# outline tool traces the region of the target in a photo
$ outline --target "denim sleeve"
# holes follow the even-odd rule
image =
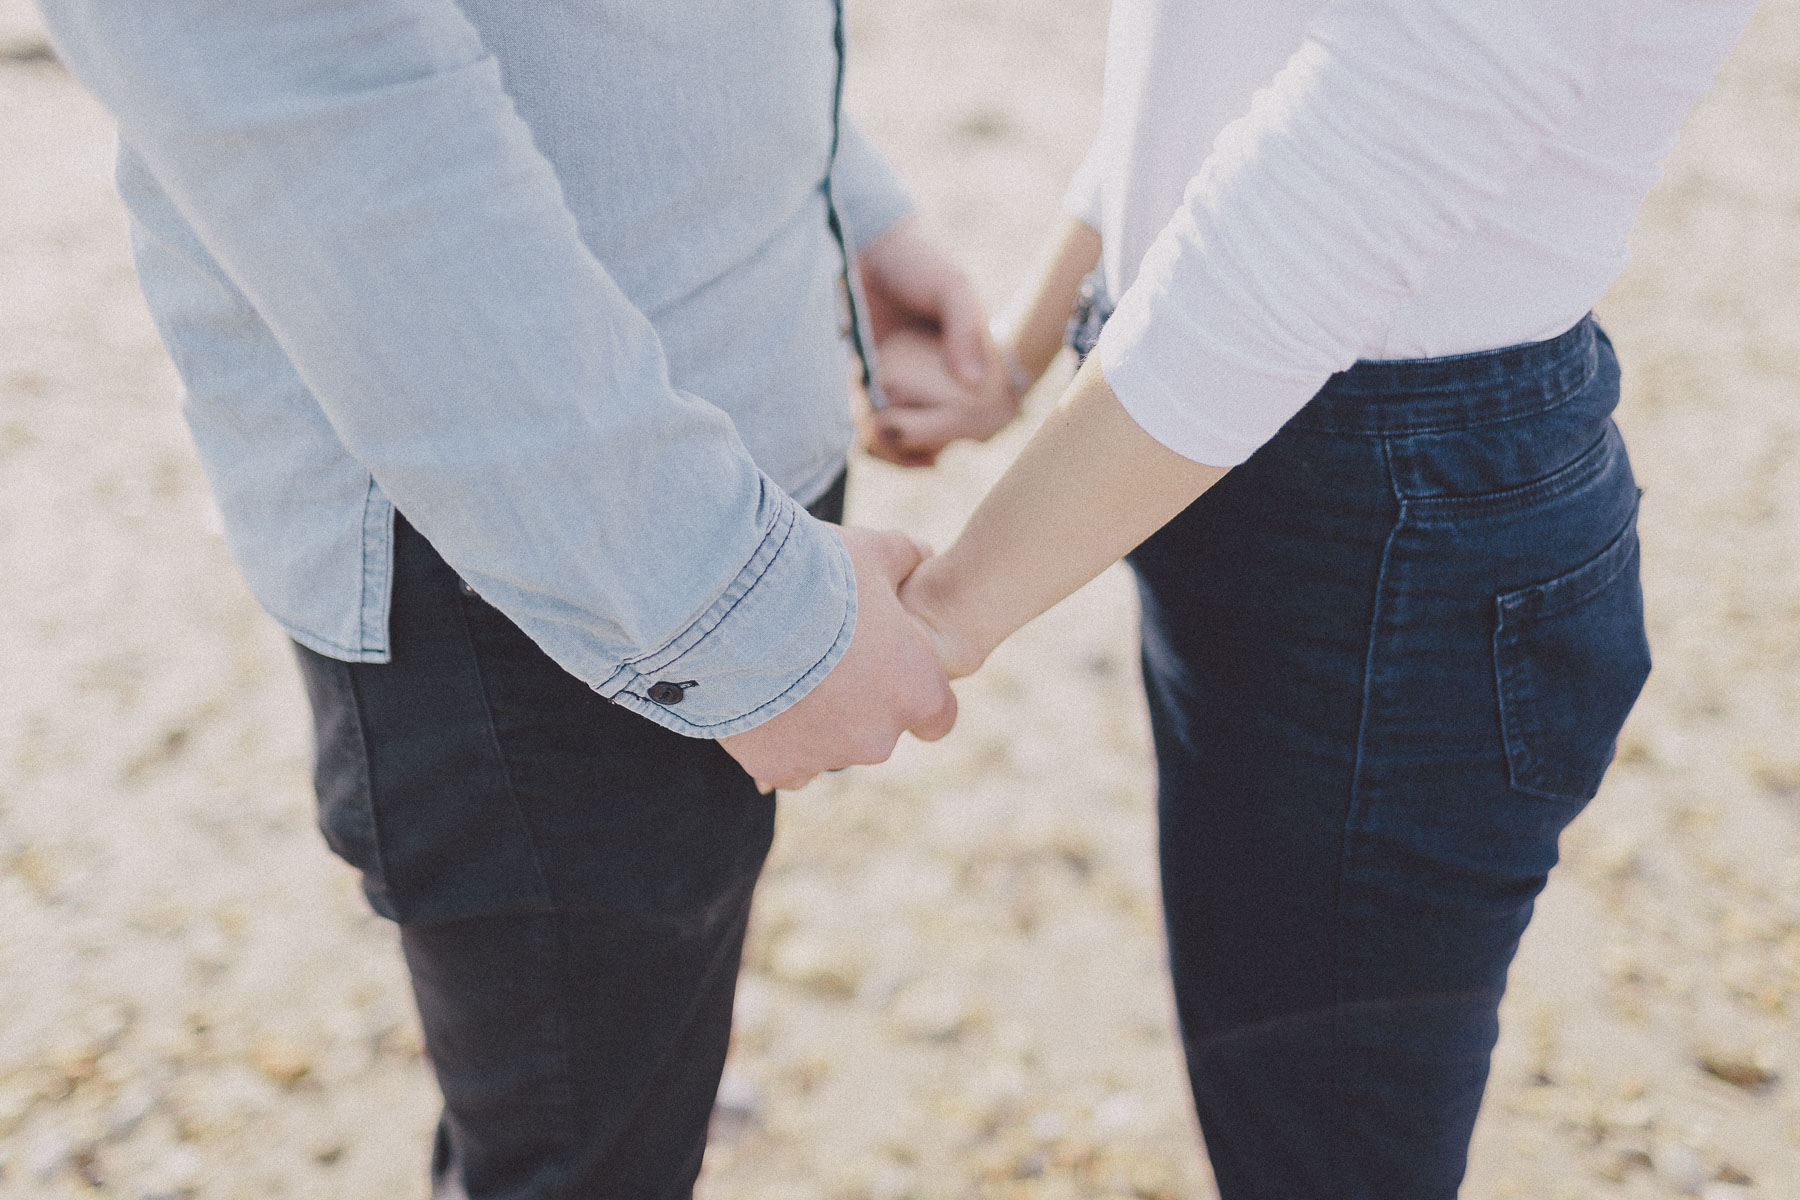
[[[914,210],[913,199],[881,154],[849,118],[840,120],[838,145],[833,168],[832,195],[843,222],[847,243],[852,254],[859,254]]]
[[[159,0],[151,4],[42,0],[59,55],[120,121],[121,134],[297,371],[338,440],[450,563],[562,665],[605,695],[680,733],[711,738],[747,729],[787,708],[830,670],[847,646],[855,617],[854,579],[843,543],[757,470],[724,412],[672,387],[659,338],[581,241],[554,176],[504,92],[496,65],[451,0]],[[684,683],[679,700],[651,701],[654,682]]]

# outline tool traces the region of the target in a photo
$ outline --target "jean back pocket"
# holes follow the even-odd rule
[[[1512,788],[1545,798],[1580,803],[1592,799],[1613,756],[1618,735],[1647,678],[1652,663],[1644,626],[1635,512],[1623,530],[1596,557],[1554,580],[1498,595],[1493,646],[1502,731]]]

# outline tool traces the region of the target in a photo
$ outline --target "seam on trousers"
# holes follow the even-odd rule
[[[1334,1012],[1331,1028],[1333,1071],[1332,1088],[1339,1116],[1347,1110],[1343,1037],[1343,1019],[1348,1008],[1346,996],[1344,892],[1349,871],[1355,826],[1361,814],[1362,774],[1371,711],[1376,648],[1394,543],[1407,517],[1407,501],[1400,495],[1392,461],[1390,440],[1382,439],[1382,464],[1398,506],[1383,546],[1372,598],[1363,670],[1361,704],[1349,792],[1341,836],[1339,864],[1333,903],[1336,949],[1336,978],[1334,982]],[[1343,1155],[1348,1132],[1334,1125],[1329,1157],[1334,1174],[1341,1178],[1344,1170]]]
[[[563,1119],[558,1138],[563,1146],[557,1178],[550,1189],[553,1196],[569,1196],[575,1173],[575,1162],[579,1140],[577,1133],[578,1106],[571,1081],[574,1073],[570,1050],[570,1037],[564,969],[572,957],[565,920],[561,912],[552,912],[548,918],[553,933],[551,952],[555,954],[554,973],[557,996],[555,1010],[556,1056],[561,1094],[557,1108]]]
[[[556,1104],[562,1120],[558,1139],[562,1148],[551,1195],[564,1195],[574,1174],[576,1107],[572,1083],[573,1069],[570,1052],[570,1038],[564,991],[563,968],[570,956],[564,920],[552,896],[537,839],[519,798],[509,761],[495,725],[492,702],[468,616],[468,606],[453,594],[450,601],[455,605],[460,628],[481,697],[488,736],[507,790],[507,797],[531,855],[540,902],[550,911],[536,919],[549,921],[550,929],[549,945],[539,947],[539,952],[553,957],[547,973],[556,981],[557,1001],[553,1009],[557,1090]]]
[[[737,953],[727,955],[724,962],[718,960],[722,947],[715,954],[710,967],[691,991],[691,1000],[668,1050],[648,1077],[639,1097],[639,1103],[620,1127],[619,1135],[608,1146],[605,1157],[609,1158],[622,1139],[634,1129],[657,1083],[666,1077],[672,1056],[678,1054],[685,1044],[684,1036],[691,1028],[708,989],[708,985],[722,969],[730,973],[734,983],[741,969],[742,946],[749,919],[750,904],[747,896],[734,923],[742,925],[737,937],[731,939],[737,948]],[[671,1194],[666,1200],[690,1200],[692,1185],[690,1180],[686,1190]],[[753,893],[760,875],[760,868],[741,885]],[[707,1137],[703,1130],[699,1148],[703,1160]],[[585,1200],[579,1196],[568,1200]]]

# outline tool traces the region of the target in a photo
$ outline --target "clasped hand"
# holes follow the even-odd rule
[[[985,441],[1017,417],[1020,405],[1001,352],[989,335],[985,310],[967,278],[926,235],[916,217],[899,223],[859,255],[858,268],[876,350],[877,376],[887,404],[877,411],[864,405],[858,415],[859,443],[873,456],[907,467],[933,466],[940,452],[954,440]]]
[[[764,724],[720,741],[764,789],[800,787],[821,771],[884,762],[905,731],[928,741],[943,737],[956,721],[956,700],[938,658],[939,639],[932,628],[902,608],[898,591],[929,553],[903,534],[848,528],[840,531],[854,566],[858,598],[857,622],[850,646],[828,676],[792,707]],[[860,255],[858,266],[877,348],[879,377],[889,405],[860,415],[859,437],[867,452],[903,466],[930,466],[948,443],[960,439],[985,440],[1014,419],[1019,407],[1000,353],[989,336],[984,308],[966,278],[923,232],[916,218],[903,220]]]

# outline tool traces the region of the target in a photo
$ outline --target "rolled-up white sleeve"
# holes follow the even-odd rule
[[[1222,133],[1175,215],[1152,245],[1095,349],[1102,370],[1124,407],[1158,441],[1193,461],[1226,467],[1242,462],[1293,416],[1333,373],[1346,368],[1382,333],[1400,302],[1416,290],[1427,267],[1468,233],[1479,213],[1558,134],[1592,86],[1619,31],[1623,0],[1333,0],[1315,21],[1303,46],[1242,116]]]

